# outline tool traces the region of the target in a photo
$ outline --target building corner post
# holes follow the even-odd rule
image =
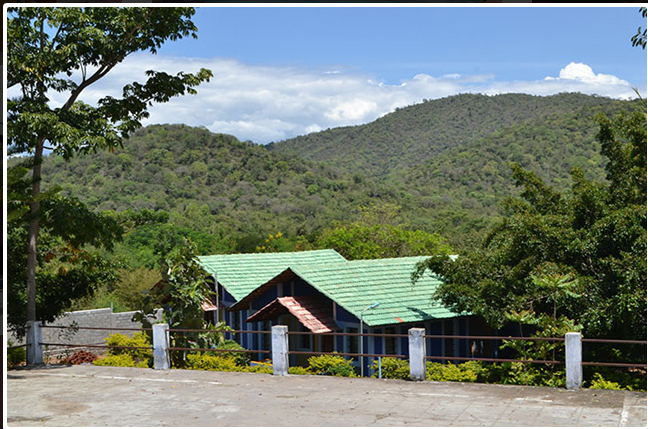
[[[284,376],[288,374],[289,365],[288,356],[288,326],[283,325],[272,326],[272,340],[271,349],[272,353],[273,375]]]
[[[410,376],[411,380],[418,381],[424,381],[426,377],[426,363],[425,359],[426,353],[426,347],[424,335],[426,330],[422,328],[412,328],[408,330],[409,350],[409,356]]]
[[[27,321],[27,348],[26,359],[28,365],[44,364],[42,342],[42,322],[38,321]]]
[[[568,390],[576,390],[580,389],[583,381],[582,366],[582,340],[581,333],[575,332],[569,332],[565,334],[565,354],[566,376],[566,386]]]
[[[170,369],[169,344],[169,331],[168,333],[169,325],[167,324],[153,324],[153,346],[154,368],[156,370],[166,370]]]

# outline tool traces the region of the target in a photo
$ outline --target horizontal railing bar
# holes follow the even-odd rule
[[[244,353],[272,353],[268,350],[241,350],[221,349],[199,348],[175,347],[170,347],[166,350],[173,351],[198,351],[217,352],[221,352]]]
[[[470,339],[493,340],[554,341],[564,341],[564,338],[544,337],[522,337],[500,336],[447,335],[424,335],[423,338],[446,339]],[[349,333],[332,332],[315,334],[311,332],[294,332],[290,331],[288,335],[319,335],[342,336],[357,337],[361,336],[368,337],[404,338],[409,336],[405,334]],[[116,328],[94,327],[51,325],[43,325],[42,328],[59,329],[95,330],[118,331],[152,331],[152,328]],[[169,332],[208,332],[231,333],[242,333],[271,334],[271,331],[249,330],[217,330],[201,329],[179,328],[172,328],[167,330]],[[644,345],[648,344],[648,340],[592,339],[584,338],[580,341],[591,343],[606,343],[635,344]]]
[[[41,328],[63,329],[84,330],[93,330],[116,331],[152,331],[152,328],[116,328],[94,327],[83,327],[69,326],[49,325],[45,325]]]
[[[306,332],[290,331],[286,333],[289,335],[311,335],[334,336],[361,337],[375,337],[398,338],[406,338],[409,336],[406,334],[386,334],[364,333],[363,334],[357,333],[348,333],[334,332],[320,333]]]
[[[40,345],[51,346],[77,347],[87,347],[104,348],[127,349],[134,349],[153,350],[153,346],[119,346],[109,345],[87,344],[77,344],[55,343],[39,343]]]
[[[647,368],[647,364],[629,363],[610,363],[588,362],[582,362],[583,367],[584,366],[600,366],[621,367],[628,367]]]
[[[425,356],[425,360],[443,360],[450,361],[454,360],[473,361],[501,362],[513,362],[528,363],[551,364],[564,364],[564,361],[546,360],[525,360],[515,359],[493,358],[460,357],[436,356]]]
[[[423,338],[444,339],[470,339],[493,340],[516,340],[531,341],[535,340],[550,341],[564,341],[564,338],[542,337],[525,337],[485,336],[472,336],[470,335],[466,336],[462,335],[424,335]]]
[[[5,348],[8,350],[20,348],[29,346],[27,345],[29,344],[21,344],[23,345],[18,345],[12,346]]]
[[[165,330],[167,332],[191,332],[214,333],[228,333],[232,334],[239,333],[244,333],[269,334],[273,333],[270,331],[248,330],[214,330],[204,329],[174,328],[170,328]]]
[[[332,352],[298,351],[288,351],[288,354],[305,355],[336,355],[356,357],[387,357],[404,358],[409,357],[405,355],[393,355],[371,354],[348,353],[336,352]]]
[[[641,344],[645,345],[648,344],[648,341],[644,340],[625,340],[603,339],[588,339],[584,338],[580,341],[584,342],[593,343],[610,343],[631,344]]]

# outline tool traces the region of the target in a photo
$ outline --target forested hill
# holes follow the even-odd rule
[[[63,193],[77,197],[96,210],[163,210],[173,214],[172,219],[175,224],[211,234],[223,234],[232,237],[248,235],[259,238],[278,231],[292,235],[310,234],[328,225],[334,220],[346,220],[356,212],[359,205],[367,205],[382,198],[389,199],[397,198],[382,187],[339,172],[332,168],[291,156],[269,152],[264,146],[241,142],[232,136],[212,133],[205,129],[179,125],[155,125],[138,130],[115,153],[101,152],[79,156],[67,161],[55,156],[47,157],[43,165],[43,176],[49,179],[45,186],[59,185]]]
[[[500,201],[517,193],[507,163],[517,162],[562,190],[570,186],[569,174],[573,167],[581,167],[589,178],[605,179],[596,134],[599,128],[594,118],[598,111],[608,114],[639,107],[640,102],[627,102],[577,94],[564,94],[550,97],[462,95],[406,107],[367,125],[337,129],[309,135],[267,147],[238,141],[235,137],[183,125],[156,125],[141,129],[124,142],[123,150],[78,156],[67,162],[58,157],[47,157],[43,167],[47,187],[56,184],[97,210],[151,209],[169,211],[173,225],[210,235],[212,251],[253,251],[268,235],[279,232],[314,244],[317,234],[337,221],[356,221],[361,207],[387,203],[400,208],[396,222],[404,228],[436,232],[446,237],[458,251],[470,236],[482,233],[501,215]]]
[[[327,161],[353,172],[360,172],[375,177],[384,177],[390,173],[411,167],[418,167],[454,149],[470,147],[479,152],[479,145],[474,144],[486,137],[508,128],[534,124],[540,126],[565,125],[578,128],[578,132],[592,139],[596,131],[591,122],[572,124],[560,124],[559,118],[581,112],[590,118],[598,111],[609,113],[629,103],[606,98],[573,93],[566,93],[553,96],[544,97],[521,94],[508,94],[493,96],[465,94],[425,102],[397,110],[365,125],[332,129],[268,145],[274,152],[298,155],[308,160]],[[515,156],[521,159],[529,155],[526,144],[519,144]],[[545,144],[539,134],[534,144],[539,146]],[[553,128],[550,132],[559,137],[563,130]]]

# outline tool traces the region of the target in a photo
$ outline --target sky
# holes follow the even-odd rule
[[[186,95],[152,107],[145,125],[157,123],[183,123],[194,126],[203,126],[214,132],[231,134],[240,139],[264,144],[330,128],[367,123],[400,107],[462,93],[480,93],[490,95],[505,93],[524,93],[543,96],[564,92],[579,92],[623,99],[636,98],[635,88],[645,97],[647,84],[646,51],[631,45],[630,39],[647,21],[640,16],[638,4],[578,7],[534,6],[514,7],[465,5],[450,7],[436,5],[409,7],[229,7],[201,5],[192,19],[198,28],[198,40],[190,38],[166,43],[155,56],[145,53],[132,55],[105,78],[86,90],[83,100],[90,103],[107,94],[119,96],[122,86],[134,80],[144,81],[144,70],[197,72],[201,67],[213,70],[214,78],[198,87],[197,95]]]

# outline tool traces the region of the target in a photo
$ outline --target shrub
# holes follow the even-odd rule
[[[605,380],[600,373],[595,373],[593,379],[590,384],[589,388],[594,389],[620,390],[622,390],[621,384],[611,381]]]
[[[620,368],[600,367],[588,367],[584,369],[584,380],[592,380],[584,382],[591,387],[589,388],[611,389],[618,385],[620,389],[624,390],[641,391],[645,391],[647,387],[647,375],[645,370]]]
[[[403,360],[391,357],[386,357],[381,359],[380,365],[382,378],[391,379],[396,379],[409,380],[410,378],[409,360]],[[379,360],[374,360],[370,368],[375,371],[372,377],[377,378],[379,375]]]
[[[309,367],[307,368],[311,373],[321,375],[328,375],[346,377],[355,377],[355,372],[351,363],[353,360],[346,360],[344,357],[336,355],[322,355],[320,356],[313,356],[308,359]]]
[[[93,362],[94,365],[101,366],[129,367],[148,368],[148,363],[143,361],[137,362],[134,360],[132,356],[125,354],[121,354],[119,355],[109,355],[103,358],[99,358]]]
[[[143,367],[151,367],[153,354],[152,353],[150,340],[144,332],[137,332],[131,337],[120,333],[113,334],[106,338],[106,344],[110,346],[121,347],[147,347],[148,349],[114,348],[110,348],[108,352],[108,356],[129,356],[135,365],[132,366]]]
[[[269,365],[258,365],[254,366],[246,366],[241,369],[245,372],[256,373],[269,374],[273,374],[273,367]]]
[[[566,375],[565,370],[546,366],[545,365],[519,362],[507,362],[500,365],[493,365],[488,367],[487,381],[502,384],[525,385],[559,387],[565,387],[566,383]]]
[[[249,365],[251,358],[251,354],[248,352],[209,352],[210,354],[213,353],[217,356],[228,356],[233,357],[238,365],[243,367]],[[232,340],[224,340],[217,348],[238,351],[242,351],[246,349],[239,345],[236,341]]]
[[[206,370],[212,371],[235,372],[241,372],[245,371],[245,367],[238,365],[236,359],[232,356],[217,356],[198,352],[189,354],[186,356],[185,365],[186,363],[185,369]]]
[[[14,345],[11,341],[8,341],[7,347],[7,368],[12,368],[20,365],[26,361],[26,347],[20,347],[12,349],[8,349]]]
[[[478,361],[470,361],[459,365],[456,365],[452,363],[444,364],[436,362],[428,362],[426,365],[426,379],[433,381],[451,381],[468,382],[485,381],[487,374],[487,370]]]
[[[307,375],[312,374],[308,369],[300,366],[297,366],[293,367],[289,367],[289,371],[288,369],[289,374],[298,375]]]

